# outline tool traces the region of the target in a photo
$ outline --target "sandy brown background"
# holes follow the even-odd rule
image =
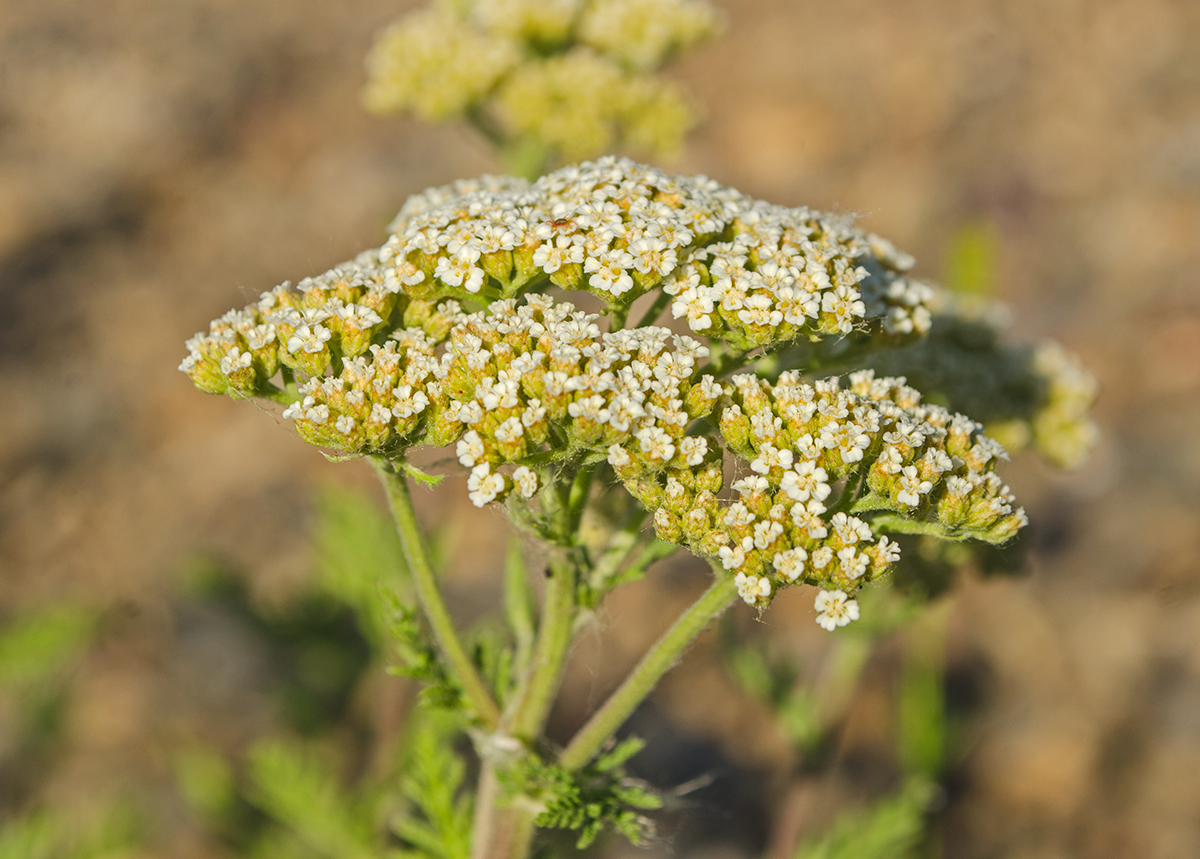
[[[963,580],[952,598],[950,658],[977,666],[983,685],[945,830],[945,857],[1200,857],[1200,49],[1200,4],[1191,0],[855,0],[727,2],[727,34],[684,59],[674,72],[707,108],[707,118],[677,165],[771,200],[860,213],[865,225],[918,256],[918,273],[937,279],[956,229],[983,220],[998,229],[1002,296],[1013,305],[1023,337],[1054,336],[1080,353],[1101,381],[1102,442],[1084,471],[1065,477],[1024,459],[1007,472],[1039,530],[1032,574],[1020,580]],[[197,393],[176,369],[187,336],[281,280],[316,273],[380,241],[383,226],[410,192],[496,167],[468,130],[369,117],[358,106],[363,56],[374,32],[411,3],[295,0],[6,0],[0,10],[0,617],[59,598],[91,601],[117,618],[73,680],[64,743],[32,795],[10,796],[0,815],[41,803],[72,803],[119,791],[138,797],[151,823],[150,857],[222,857],[222,848],[199,830],[173,791],[168,751],[179,738],[200,732],[231,747],[271,727],[261,692],[265,668],[232,630],[185,635],[174,612],[176,583],[189,558],[218,555],[243,572],[260,601],[281,600],[311,575],[308,535],[314,484],[333,480],[373,489],[365,466],[328,464],[266,411]],[[733,767],[757,787],[729,813],[747,816],[726,840],[676,842],[688,854],[749,856],[769,845],[794,760],[762,709],[741,700],[713,659],[709,640],[656,698],[666,723],[702,742],[719,738]],[[700,576],[680,567],[620,595],[580,654],[557,722],[568,726],[701,584]],[[452,593],[464,618],[483,612],[498,592],[495,565],[505,528],[497,515],[463,508],[461,483],[451,480],[422,510],[458,528]],[[804,593],[792,593],[764,618],[770,635],[810,656],[823,646]],[[868,727],[873,698],[868,688],[859,703]]]

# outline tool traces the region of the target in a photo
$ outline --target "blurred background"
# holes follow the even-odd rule
[[[297,733],[351,749],[344,778],[366,771],[396,733],[412,690],[373,667],[351,619],[313,595],[322,500],[354,491],[383,505],[364,464],[333,464],[281,427],[278,413],[199,394],[176,368],[191,333],[281,281],[317,273],[382,241],[384,226],[411,192],[498,168],[469,129],[371,117],[358,104],[371,36],[413,4],[375,0],[6,1],[0,11],[0,812],[0,856],[31,857],[37,829],[75,832],[84,852],[189,859],[241,855],[236,836],[204,816],[204,788],[259,738]],[[1186,0],[905,0],[726,0],[727,32],[672,67],[707,113],[673,171],[698,172],[773,202],[857,213],[863,225],[916,255],[918,276],[946,280],[966,247],[985,247],[990,291],[1013,306],[1016,337],[1060,339],[1099,377],[1102,441],[1085,467],[1068,476],[1021,457],[1005,473],[1034,522],[1031,559],[1020,577],[962,576],[934,609],[944,631],[943,692],[951,724],[936,815],[941,856],[949,857],[1200,857],[1200,122],[1200,4]],[[831,767],[816,776],[768,705],[741,690],[718,635],[708,634],[638,716],[635,730],[652,743],[638,774],[667,789],[700,778],[672,801],[652,854],[788,858],[797,839],[887,781],[874,752],[894,744],[893,685],[903,658],[887,638],[871,651],[845,709]],[[577,651],[552,730],[564,738],[703,583],[704,570],[678,561],[616,595]],[[420,496],[421,510],[448,558],[453,608],[467,622],[496,604],[506,528],[498,513],[468,508],[460,477]],[[828,662],[831,639],[812,623],[811,592],[796,588],[760,619],[740,605],[722,629],[808,672]],[[636,855],[618,839],[600,844],[606,855]]]

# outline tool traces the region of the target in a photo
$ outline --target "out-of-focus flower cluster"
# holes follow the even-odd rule
[[[764,607],[781,587],[802,582],[820,586],[819,622],[832,629],[858,616],[853,591],[886,572],[900,554],[887,532],[1004,543],[1026,522],[994,468],[1005,452],[975,421],[922,401],[905,380],[860,370],[839,381],[786,370],[773,383],[746,372],[722,382],[722,374],[800,342],[856,340],[870,348],[895,349],[928,331],[933,290],[904,276],[912,261],[882,240],[815,211],[770,206],[701,177],[672,177],[626,160],[608,158],[551,173],[534,184],[495,176],[426,192],[407,201],[385,245],[316,277],[278,286],[244,309],[230,311],[190,341],[181,368],[204,391],[275,399],[306,441],[343,453],[401,460],[412,445],[452,446],[476,506],[506,499],[515,514],[542,503],[561,469],[607,468],[649,512],[659,539],[688,547],[735,580],[745,601]],[[632,300],[648,292],[647,302],[708,339],[708,345],[653,323],[653,311],[640,325],[623,327]],[[587,291],[603,300],[611,330],[601,330],[602,318],[545,293],[550,286]],[[1070,359],[1042,351],[1039,368],[1071,389]],[[1046,430],[1074,416],[1073,406],[1059,405]],[[732,495],[722,492],[732,467]]]
[[[671,55],[711,35],[718,25],[715,10],[702,0],[446,0],[404,17],[380,34],[367,62],[369,80],[363,97],[368,107],[378,113],[413,112],[429,120],[469,118],[498,140],[529,142],[555,154],[558,159],[576,160],[624,146],[655,153],[673,153],[695,120],[695,111],[677,87],[654,73]]]
[[[1057,467],[1072,468],[1081,465],[1098,438],[1098,431],[1088,414],[1098,392],[1098,383],[1075,356],[1051,341],[1030,346],[1007,343],[1002,337],[1009,324],[1007,311],[995,304],[976,305],[941,294],[936,304],[929,337],[899,350],[883,351],[868,358],[866,362],[881,372],[905,376],[913,386],[980,420],[1011,452],[1030,446]]]

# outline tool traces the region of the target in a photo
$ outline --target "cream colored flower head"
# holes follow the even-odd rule
[[[913,342],[927,329],[933,289],[907,277],[910,260],[882,240],[858,231],[848,220],[755,200],[703,177],[671,176],[624,159],[607,158],[558,170],[532,184],[494,176],[426,192],[407,201],[385,244],[327,272],[267,291],[257,302],[224,315],[191,340],[181,368],[204,391],[274,399],[305,440],[343,455],[365,455],[400,461],[414,445],[445,447],[467,476],[468,497],[478,506],[503,502],[516,517],[534,515],[561,468],[595,468],[609,474],[645,507],[659,539],[686,547],[735,580],[743,599],[762,608],[789,585],[810,583],[843,598],[822,608],[822,625],[842,625],[858,613],[850,594],[888,571],[900,554],[889,533],[918,533],[1001,544],[1024,524],[1024,515],[994,471],[1005,452],[972,420],[923,401],[905,381],[859,370],[844,377],[809,374],[802,368],[755,374],[763,358],[848,356]],[[652,310],[639,322],[629,324],[631,305],[641,297]],[[584,311],[559,291],[581,292],[595,311]]]
[[[539,148],[560,162],[590,157],[619,147],[659,154],[673,154],[696,119],[696,111],[678,87],[654,73],[673,55],[712,35],[719,25],[714,8],[702,0],[463,0],[438,3],[402,18],[380,34],[367,60],[368,80],[363,99],[370,110],[380,113],[413,112],[431,121],[468,117],[497,140]]]

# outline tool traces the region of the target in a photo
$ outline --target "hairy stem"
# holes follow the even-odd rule
[[[551,559],[546,575],[546,585],[542,613],[534,652],[528,675],[515,701],[511,719],[506,719],[508,732],[527,743],[532,744],[539,738],[556,694],[567,654],[572,640],[576,602],[577,566],[564,558]]]
[[[587,764],[649,694],[664,674],[673,667],[687,649],[712,620],[725,611],[736,600],[737,592],[733,578],[722,572],[712,586],[693,603],[642,658],[620,686],[574,737],[560,757],[559,763],[570,770],[577,770]]]
[[[496,773],[495,764],[491,761],[484,761],[477,790],[474,820],[471,859],[524,859],[528,856],[536,828],[534,822],[538,812],[522,804],[499,805],[501,790]]]
[[[412,575],[420,603],[433,632],[438,648],[461,687],[469,703],[484,726],[492,730],[499,724],[499,709],[462,644],[440,591],[418,526],[406,477],[382,459],[372,459],[373,463],[386,491],[405,557]]]

